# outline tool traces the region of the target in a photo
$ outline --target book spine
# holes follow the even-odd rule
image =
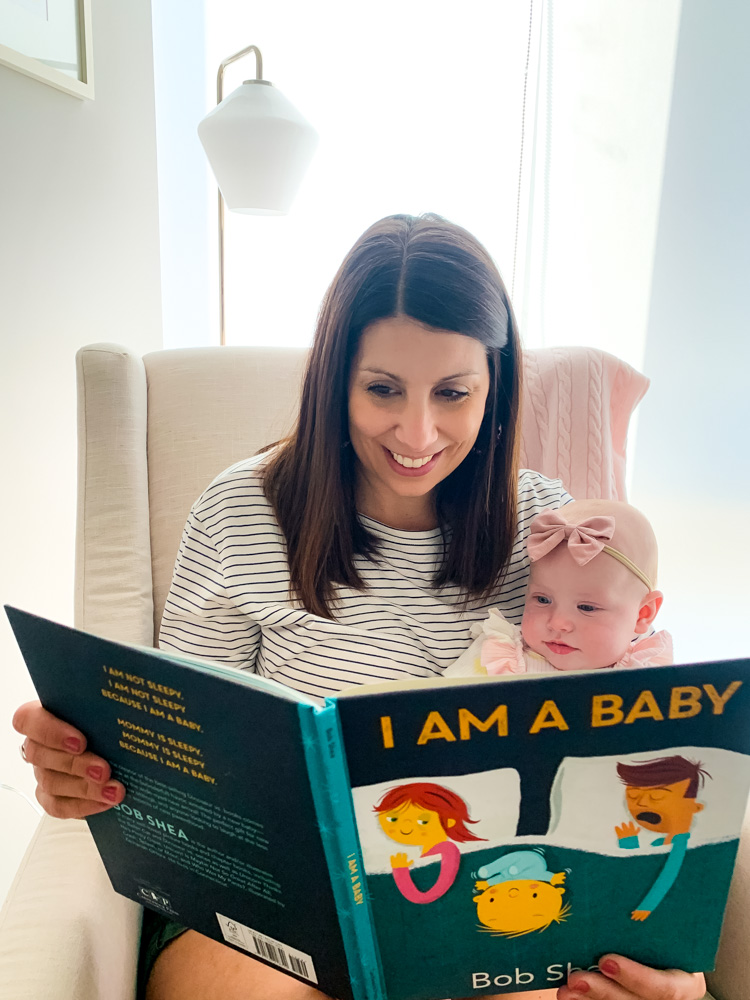
[[[352,802],[346,762],[344,757],[335,705],[329,704],[322,708],[299,706],[305,751],[315,806],[338,912],[352,989],[356,1000],[387,1000],[382,970],[366,888],[363,862]]]

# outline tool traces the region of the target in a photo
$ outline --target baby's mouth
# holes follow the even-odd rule
[[[577,651],[577,649],[565,643],[555,642],[545,642],[545,644],[551,652],[557,655],[563,655]]]

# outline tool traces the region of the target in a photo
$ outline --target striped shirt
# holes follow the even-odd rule
[[[517,531],[510,565],[498,597],[458,610],[459,590],[454,585],[438,590],[431,585],[443,550],[440,528],[423,531],[397,530],[361,515],[362,522],[379,542],[375,561],[356,555],[354,564],[367,589],[361,592],[340,585],[335,591],[334,621],[311,614],[289,598],[289,575],[285,540],[263,488],[259,468],[266,456],[257,456],[231,467],[214,481],[194,505],[184,530],[160,631],[160,648],[186,653],[266,676],[317,699],[357,684],[438,676],[472,643],[471,624],[484,619],[492,605],[515,624],[521,620],[529,567],[524,544],[530,521],[543,510],[558,507],[571,499],[560,482],[525,469],[520,475]]]

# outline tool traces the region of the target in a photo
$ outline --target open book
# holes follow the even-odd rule
[[[338,1000],[416,1000],[557,987],[565,982],[570,967],[592,967],[603,953],[614,950],[651,965],[699,971],[713,966],[750,780],[750,660],[670,667],[521,677],[443,680],[356,688],[319,704],[267,679],[195,660],[108,641],[8,607],[8,615],[40,698],[48,709],[80,728],[128,789],[124,803],[87,821],[116,891],[321,989]]]

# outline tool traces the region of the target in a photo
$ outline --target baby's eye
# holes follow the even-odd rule
[[[533,599],[540,605],[547,605],[551,604],[551,599],[543,595],[535,595]]]
[[[378,398],[389,398],[397,392],[393,387],[383,384],[372,384],[367,387],[367,392]]]
[[[598,610],[597,606],[590,604],[579,604],[578,609],[583,612],[594,612]]]

